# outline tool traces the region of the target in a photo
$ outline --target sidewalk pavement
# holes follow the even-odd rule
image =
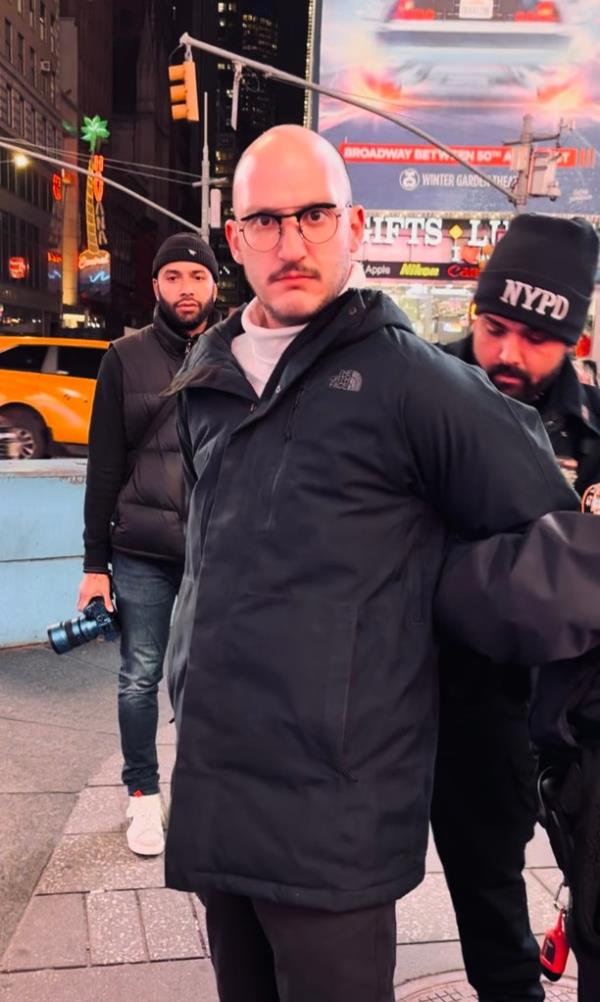
[[[0,987],[1,1002],[116,1002],[176,1000],[180,1002],[216,1002],[217,998],[209,956],[203,908],[193,896],[164,888],[162,858],[140,859],[129,852],[123,832],[126,794],[120,783],[120,757],[115,717],[117,650],[111,645],[90,644],[60,658],[42,647],[0,651],[1,714],[0,719],[0,836],[3,845],[0,866],[0,950],[4,950]],[[398,904],[396,998],[408,1002],[440,1002],[476,998],[465,982],[455,920],[438,857],[430,845],[425,882]],[[539,935],[556,920],[552,900],[560,878],[544,834],[540,829],[528,848],[526,879],[533,929]],[[158,739],[163,799],[169,803],[168,779],[174,760],[174,738],[166,697],[161,693],[161,724]],[[546,984],[547,999],[557,1002],[576,1002],[573,959],[558,987]]]

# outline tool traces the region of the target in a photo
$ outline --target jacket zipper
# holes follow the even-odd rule
[[[286,466],[287,455],[290,443],[293,437],[293,433],[298,407],[304,392],[304,386],[301,386],[296,394],[285,429],[284,436],[284,444],[279,464],[272,481],[269,500],[269,509],[266,524],[268,529],[272,527],[274,515],[275,501],[279,483],[281,479],[282,473]]]
[[[287,423],[285,433],[285,441],[287,442],[291,440],[292,436],[298,407],[305,390],[305,386],[303,384],[299,389],[295,397]]]

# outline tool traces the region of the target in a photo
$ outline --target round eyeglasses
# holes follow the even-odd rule
[[[282,220],[289,218],[295,218],[300,233],[305,241],[315,244],[322,244],[332,239],[338,229],[338,222],[342,213],[333,205],[314,205],[298,211],[284,214],[259,213],[243,218],[238,227],[250,249],[260,252],[268,252],[276,247],[282,237]],[[343,208],[350,208],[352,203],[347,203]]]

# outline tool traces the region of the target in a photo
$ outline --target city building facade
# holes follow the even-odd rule
[[[53,257],[60,242],[60,234],[56,226],[54,167],[23,157],[17,158],[12,150],[0,147],[0,331],[48,333],[60,310],[60,286],[55,282]],[[61,123],[59,106],[58,71],[60,52],[58,0],[0,0],[0,140],[16,145],[23,151],[32,146],[50,156],[61,147]]]

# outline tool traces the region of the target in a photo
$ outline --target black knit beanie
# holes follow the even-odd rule
[[[517,321],[537,330],[541,330],[568,344],[575,344],[583,330],[593,290],[598,258],[599,239],[592,225],[582,218],[565,219],[547,215],[530,213],[517,215],[512,221],[506,234],[497,244],[479,279],[474,297],[477,313],[492,313]]]
[[[218,283],[218,265],[214,253],[208,244],[196,234],[192,232],[181,232],[168,237],[159,248],[154,258],[152,268],[152,277],[155,278],[162,267],[172,262],[191,261],[201,264],[208,269],[214,280]]]

